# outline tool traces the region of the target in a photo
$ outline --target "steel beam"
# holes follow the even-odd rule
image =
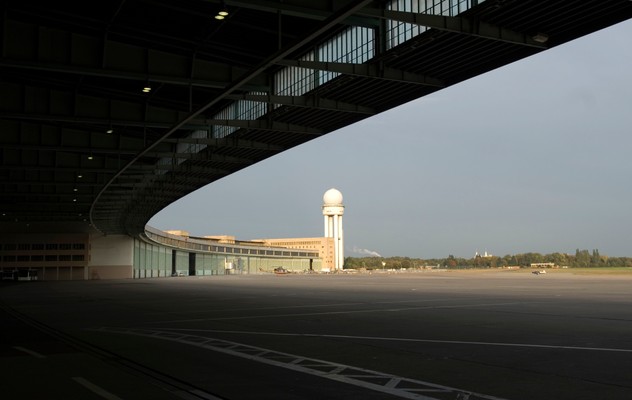
[[[517,32],[507,28],[478,20],[472,20],[465,17],[436,15],[371,8],[365,8],[357,12],[359,15],[372,16],[377,18],[424,26],[438,30],[468,35],[525,46],[546,49],[547,47],[544,43],[534,40],[531,36],[521,32]]]
[[[246,94],[240,95],[231,95],[226,97],[233,100],[243,100],[297,107],[344,112],[372,115],[378,113],[375,109],[356,104],[349,103],[330,99],[313,96],[290,96],[268,95]]]
[[[387,67],[383,67],[373,64],[361,64],[315,61],[293,60],[284,59],[277,62],[278,65],[303,68],[340,73],[342,74],[369,78],[418,84],[420,85],[441,88],[446,86],[444,82],[438,79],[424,75],[413,73],[398,69]]]

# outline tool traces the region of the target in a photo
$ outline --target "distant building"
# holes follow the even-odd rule
[[[543,263],[531,263],[530,266],[532,268],[553,268],[556,266],[555,263],[550,262],[547,262]]]
[[[298,249],[303,250],[318,251],[319,257],[321,261],[321,270],[328,271],[333,271],[335,268],[335,258],[334,239],[330,237],[317,237],[313,238],[289,238],[267,239],[257,240],[252,242],[260,242],[263,246],[276,247],[281,247],[289,249]]]
[[[2,279],[77,280],[133,278],[137,279],[173,276],[248,274],[271,272],[280,267],[290,271],[332,271],[341,270],[344,263],[342,217],[344,210],[341,193],[335,189],[330,189],[324,194],[322,210],[325,220],[325,231],[323,237],[270,239],[243,241],[229,235],[195,237],[185,230],[174,230],[162,231],[146,225],[144,234],[134,238],[123,235],[101,235],[94,232],[76,233],[57,231],[58,226],[51,226],[51,232],[37,234],[23,233],[0,234],[0,272]]]
[[[319,271],[338,271],[343,269],[344,261],[344,240],[342,218],[344,212],[343,197],[340,191],[333,188],[326,191],[323,197],[324,237],[283,238],[268,238],[245,241],[236,240],[234,236],[224,235],[206,236],[196,239],[203,239],[222,244],[236,244],[274,248],[280,248],[301,251],[317,252],[319,260],[316,264]],[[164,231],[173,235],[189,237],[189,232],[181,230]],[[310,265],[310,270],[315,270],[313,261]]]
[[[326,191],[323,197],[323,203],[322,210],[324,218],[324,237],[308,238],[263,239],[255,241],[262,243],[267,246],[278,246],[292,249],[315,250],[319,252],[323,271],[339,271],[343,269],[344,261],[344,241],[342,217],[344,213],[343,197],[340,191],[333,188]]]

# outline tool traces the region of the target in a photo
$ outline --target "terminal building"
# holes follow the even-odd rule
[[[75,233],[53,232],[48,233],[0,235],[0,244],[3,250],[0,265],[3,279],[83,280],[94,279],[149,278],[180,276],[271,273],[279,267],[291,272],[334,272],[343,268],[337,262],[344,255],[338,253],[334,240],[342,241],[342,215],[335,214],[339,221],[339,234],[336,238],[327,235],[331,230],[326,224],[324,237],[302,238],[265,239],[244,241],[238,240],[233,236],[211,236],[195,237],[183,230],[163,231],[147,226],[143,235],[137,238],[118,236],[110,237],[101,235],[97,232]],[[343,208],[341,192],[330,188],[323,197],[323,212],[331,215],[330,207],[336,207],[339,214]]]

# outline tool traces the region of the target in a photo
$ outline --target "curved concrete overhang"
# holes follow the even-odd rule
[[[225,1],[230,13],[222,22],[214,19],[221,1],[153,1],[150,6],[142,1],[69,3],[24,1],[2,3],[0,69],[1,222],[4,230],[50,225],[89,226],[104,234],[142,235],[148,220],[167,205],[205,185],[300,144],[425,95],[632,17],[632,2],[625,0],[588,0],[580,2],[542,0],[524,2],[468,1],[468,9],[440,10],[441,16],[396,9],[387,1],[350,0],[301,2]],[[319,60],[309,55],[333,42],[352,27],[370,35],[372,54],[361,61]],[[299,93],[288,92],[287,71],[308,76],[311,85]],[[414,28],[415,34],[393,45],[389,28],[398,24]]]

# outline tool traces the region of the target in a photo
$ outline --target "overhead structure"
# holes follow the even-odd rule
[[[632,17],[631,0],[453,0],[449,1],[289,0],[214,1],[210,0],[133,0],[70,2],[0,1],[0,227],[5,230],[30,229],[40,223],[77,224],[108,234],[139,235],[152,215],[192,191],[292,147],[420,97]]]

